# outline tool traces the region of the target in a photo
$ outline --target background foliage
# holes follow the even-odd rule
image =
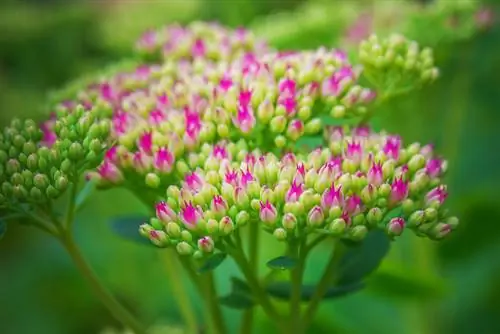
[[[313,332],[358,333],[500,333],[500,209],[498,197],[500,184],[498,143],[500,143],[498,99],[500,95],[500,27],[498,22],[487,30],[472,33],[467,28],[436,31],[440,17],[426,14],[416,1],[352,1],[289,0],[255,1],[250,0],[214,1],[209,0],[62,2],[46,1],[4,1],[0,8],[0,118],[2,124],[14,116],[44,117],[40,111],[47,91],[60,87],[69,80],[130,54],[131,45],[142,30],[175,21],[216,20],[231,26],[246,25],[270,40],[275,47],[298,49],[323,45],[332,46],[345,39],[348,25],[365,12],[374,15],[373,28],[381,32],[398,29],[421,42],[435,47],[438,65],[442,71],[441,79],[435,84],[418,93],[392,102],[384,107],[376,125],[401,134],[407,140],[435,143],[438,151],[449,159],[448,181],[452,208],[461,219],[462,227],[451,239],[439,244],[405,237],[392,248],[390,255],[362,292],[323,305]],[[0,244],[0,322],[3,334],[97,333],[104,328],[117,326],[105,309],[94,299],[65,254],[54,241],[30,229],[9,225],[10,230]],[[128,194],[118,189],[94,195],[77,226],[77,240],[100,275],[127,304],[149,322],[176,324],[180,317],[172,304],[161,251],[116,238],[109,226],[110,218],[118,215],[146,213],[146,209]],[[231,262],[227,261],[216,271],[221,293],[229,292],[229,278],[237,271]],[[313,269],[326,261],[320,251],[308,266],[307,278],[320,274]],[[225,310],[233,329],[239,322],[237,311]],[[272,331],[272,326],[260,316],[260,332]],[[416,9],[419,14],[407,16]],[[280,253],[270,248],[269,254]]]

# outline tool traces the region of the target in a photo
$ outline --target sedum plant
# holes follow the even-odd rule
[[[442,240],[458,226],[458,220],[443,207],[448,194],[442,179],[448,164],[435,153],[431,145],[405,144],[400,136],[371,129],[370,121],[383,102],[432,82],[438,77],[431,50],[398,34],[385,38],[371,37],[359,44],[358,63],[352,63],[341,49],[322,49],[287,52],[273,50],[244,29],[231,31],[215,24],[195,23],[186,27],[174,26],[146,33],[136,44],[142,60],[118,66],[70,86],[51,107],[54,114],[40,125],[30,120],[13,122],[0,137],[1,186],[0,201],[7,219],[20,219],[59,239],[98,296],[119,321],[135,333],[148,333],[148,326],[143,326],[107,291],[80,254],[71,229],[79,208],[92,189],[126,188],[149,207],[151,219],[135,223],[134,234],[140,235],[168,254],[170,280],[178,281],[182,269],[188,274],[205,304],[205,324],[211,333],[228,333],[220,306],[244,310],[241,333],[252,331],[253,310],[260,306],[281,333],[306,333],[322,300],[344,296],[362,289],[369,274],[374,271],[387,253],[390,242],[406,231],[434,240]],[[232,292],[225,296],[218,295],[212,272],[229,257],[236,263],[242,276],[231,278]],[[173,291],[189,333],[196,333],[200,328],[182,282]],[[314,249],[330,259],[317,282],[304,282],[304,269]],[[275,259],[259,251],[259,240],[265,232],[274,236],[272,248],[283,254]],[[264,274],[259,271],[261,261],[270,269]],[[284,312],[278,301],[287,301],[289,308]]]

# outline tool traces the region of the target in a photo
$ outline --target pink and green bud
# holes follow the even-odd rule
[[[236,216],[235,221],[238,226],[243,226],[247,224],[250,220],[250,216],[248,212],[246,211],[239,211]]]
[[[172,221],[176,221],[177,217],[176,213],[170,207],[166,202],[160,202],[156,204],[156,217],[162,221],[162,222],[167,223]]]
[[[323,211],[320,206],[316,206],[310,210],[307,217],[307,222],[309,226],[314,227],[319,227],[323,224],[325,219]]]
[[[278,228],[274,230],[273,235],[278,241],[285,241],[287,238],[287,231],[283,228]]]
[[[166,226],[166,231],[170,237],[175,238],[180,238],[181,236],[181,232],[182,232],[180,227],[177,223],[173,222],[169,222]]]
[[[190,202],[185,202],[180,212],[180,219],[186,227],[187,228],[191,230],[196,229],[197,225],[199,222],[203,217],[203,213],[200,207],[196,207]]]
[[[295,215],[291,213],[287,213],[283,216],[282,221],[282,225],[286,230],[291,231],[295,229],[297,225],[297,219]]]
[[[184,256],[191,255],[193,254],[194,250],[194,249],[188,242],[182,241],[177,244],[176,249],[179,254]]]
[[[267,226],[274,226],[277,220],[277,213],[276,209],[269,201],[263,202],[261,200],[260,205],[260,209],[259,216],[261,221]]]
[[[353,226],[349,231],[349,232],[348,236],[350,240],[357,241],[363,241],[368,233],[368,229],[366,226],[362,225],[356,225],[358,226]]]
[[[214,242],[212,238],[208,236],[207,236],[200,238],[197,243],[198,247],[202,252],[207,253],[212,253],[214,250],[215,246]]]
[[[347,225],[345,220],[341,218],[337,218],[339,219],[334,219],[330,224],[328,228],[331,233],[336,236],[340,236],[344,234],[347,228]]]
[[[383,183],[384,179],[384,173],[383,175],[382,165],[379,163],[373,163],[369,170],[367,174],[367,179],[370,184],[374,186],[379,186]]]
[[[156,230],[152,230],[149,234],[149,238],[154,245],[158,247],[165,247],[169,245],[169,238],[165,232]]]
[[[402,201],[408,197],[408,193],[409,191],[408,187],[408,183],[407,181],[403,181],[402,177],[395,179],[391,185],[390,200],[393,203],[397,203]]]
[[[448,194],[445,186],[438,186],[430,191],[426,196],[426,201],[427,205],[431,205],[435,204],[439,206],[442,205],[448,196]]]
[[[230,235],[234,230],[234,224],[231,218],[227,216],[226,216],[222,218],[219,223],[219,233],[224,236]]]
[[[211,209],[217,216],[221,216],[221,217],[225,215],[228,208],[227,202],[226,202],[222,196],[218,195],[217,195],[215,196],[214,196],[211,202]]]
[[[401,235],[403,231],[405,226],[405,222],[403,218],[397,217],[392,219],[391,219],[387,226],[387,233],[391,236],[397,236]]]

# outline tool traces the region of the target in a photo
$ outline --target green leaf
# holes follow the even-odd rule
[[[281,270],[289,270],[293,268],[297,264],[297,260],[291,257],[287,256],[278,256],[278,257],[268,261],[267,266],[272,269]]]
[[[112,218],[110,223],[112,231],[122,238],[133,242],[154,247],[156,247],[146,238],[142,237],[139,233],[139,226],[149,220],[148,218],[143,216],[126,216],[120,217]]]
[[[390,245],[389,239],[385,233],[381,231],[371,231],[368,235],[359,245],[349,248],[341,261],[339,269],[338,284],[344,285],[360,281],[377,269],[380,264],[389,251]]]
[[[219,298],[220,303],[225,306],[230,308],[237,309],[247,309],[252,307],[255,305],[255,301],[253,300],[251,290],[247,283],[239,278],[235,277],[231,277],[231,292],[227,295]]]
[[[365,284],[362,282],[357,282],[338,286],[332,286],[326,291],[323,299],[333,299],[342,297],[358,291],[364,288]],[[266,291],[272,296],[276,298],[286,300],[290,299],[291,295],[291,284],[288,282],[275,282],[270,284],[266,287]],[[301,291],[301,299],[304,301],[308,301],[312,299],[316,290],[316,285],[303,285]]]
[[[368,281],[368,290],[385,298],[390,298],[408,300],[408,299],[427,300],[436,300],[442,297],[446,291],[446,282],[438,277],[421,277],[422,275],[416,272],[387,271],[374,273]]]
[[[205,261],[200,267],[199,266],[198,273],[202,273],[211,271],[215,269],[226,259],[227,255],[226,253],[216,253],[205,260]]]
[[[95,182],[93,181],[88,181],[84,184],[86,185],[81,189],[76,198],[75,207],[76,210],[80,209],[88,198],[91,193],[95,190]]]
[[[4,219],[0,219],[0,240],[2,239],[5,234],[7,230],[7,224],[5,220]]]

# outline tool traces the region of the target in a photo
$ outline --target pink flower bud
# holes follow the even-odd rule
[[[249,106],[239,106],[238,109],[236,117],[233,118],[233,122],[241,131],[242,132],[246,134],[250,133],[253,129],[255,125],[256,121],[252,108]]]
[[[215,195],[211,203],[211,210],[216,213],[219,214],[224,215],[228,207],[226,202],[223,198],[223,197],[219,195]]]
[[[360,197],[356,195],[352,195],[346,199],[344,207],[346,213],[352,216],[359,214],[361,211],[362,202]]]
[[[387,226],[387,233],[392,236],[397,236],[401,235],[404,229],[405,225],[405,221],[403,218],[397,217],[392,219],[391,220]]]
[[[164,112],[158,109],[155,109],[151,111],[149,115],[149,122],[153,124],[154,125],[158,125],[165,120],[166,120],[166,117]]]
[[[391,185],[390,201],[394,203],[403,201],[403,200],[407,198],[409,190],[407,181],[403,181],[403,177],[399,177],[401,178],[396,178]]]
[[[431,190],[426,196],[426,200],[427,204],[437,201],[440,205],[444,203],[444,202],[448,196],[448,194],[445,185],[441,185]]]
[[[286,78],[281,80],[278,86],[280,93],[285,93],[294,96],[296,92],[297,85],[295,81],[296,80],[288,79],[290,78]]]
[[[117,146],[113,146],[107,150],[104,157],[105,160],[114,163],[116,163],[118,159],[118,150]]]
[[[430,159],[427,163],[425,169],[427,174],[431,177],[436,177],[440,175],[442,171],[442,161],[439,159]]]
[[[200,58],[205,56],[206,52],[206,47],[204,41],[201,39],[196,39],[194,43],[193,44],[191,51],[194,58]]]
[[[289,117],[292,117],[296,115],[297,111],[297,102],[294,96],[287,96],[285,97],[280,97],[278,100],[279,105],[280,105],[285,109],[286,113]]]
[[[205,183],[203,179],[195,172],[190,173],[186,174],[184,181],[185,186],[189,189],[193,191],[197,191],[201,190],[201,189]]]
[[[167,203],[162,201],[162,202],[157,203],[155,208],[156,210],[156,214],[157,218],[161,220],[162,222],[166,223],[177,220],[177,216],[176,214],[170,207]]]
[[[269,226],[273,226],[277,219],[277,212],[275,207],[268,201],[264,202],[260,201],[260,209],[259,216],[262,222],[265,224]]]
[[[378,187],[379,186],[383,183],[383,174],[382,167],[381,163],[373,163],[371,168],[370,169],[367,174],[367,179],[370,184]]]
[[[156,153],[154,160],[154,167],[158,170],[162,172],[170,173],[172,170],[175,160],[175,159],[172,153],[166,148],[160,148]]]
[[[123,176],[119,169],[112,163],[108,161],[105,160],[97,169],[97,173],[105,180],[112,183],[119,183],[123,180]]]
[[[361,160],[363,152],[362,153],[362,148],[360,143],[353,142],[351,143],[348,142],[345,154],[346,157],[358,164]]]
[[[400,150],[401,146],[401,140],[399,136],[388,136],[385,143],[383,147],[383,152],[390,158],[397,160],[399,159]]]
[[[180,218],[181,220],[187,228],[191,230],[195,229],[198,223],[203,217],[203,213],[200,207],[196,207],[190,202],[184,202],[184,206],[185,207],[181,208],[180,214]]]
[[[196,139],[201,129],[201,120],[200,116],[197,112],[193,111],[186,107],[184,110],[185,125],[186,133],[190,138]]]
[[[247,169],[246,171],[242,170],[241,171],[241,175],[240,182],[243,187],[246,187],[250,181],[255,181],[255,178],[248,168]]]
[[[286,202],[297,202],[304,191],[303,184],[294,180],[290,188],[286,194],[285,198]]]
[[[339,185],[337,189],[333,183],[332,182],[332,185],[327,189],[324,192],[321,199],[321,206],[324,210],[328,210],[333,207],[336,206],[342,206],[343,204],[343,195],[341,190],[342,186]]]
[[[236,186],[238,182],[238,172],[230,169],[228,168],[225,173],[224,176],[224,181],[227,183],[233,185],[231,186]]]
[[[152,136],[152,132],[148,132],[141,135],[138,142],[138,146],[140,150],[148,154],[152,154],[152,149],[153,143]]]
[[[201,238],[200,238],[197,243],[199,249],[204,252],[206,253],[210,253],[213,252],[215,245],[213,239],[210,237],[206,236]]]
[[[220,160],[229,159],[229,155],[227,149],[222,145],[214,145],[212,153],[212,156]]]
[[[308,214],[307,221],[309,225],[314,227],[318,227],[322,225],[324,221],[324,215],[323,211],[320,206],[315,206],[310,210]]]

